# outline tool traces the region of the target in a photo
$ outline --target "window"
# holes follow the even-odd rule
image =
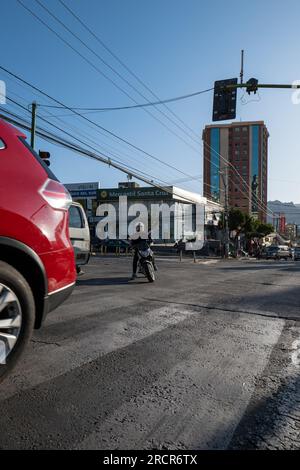
[[[78,208],[80,207],[73,206],[71,205],[69,209],[69,226],[72,228],[82,228],[85,226],[84,225],[80,209]]]
[[[0,150],[5,149],[5,144],[1,138],[0,139]]]

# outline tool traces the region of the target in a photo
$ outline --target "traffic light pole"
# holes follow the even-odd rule
[[[300,89],[300,83],[299,85],[287,84],[256,84],[255,87],[256,89],[259,88],[263,88],[282,89]],[[224,85],[224,89],[230,90],[240,88],[247,88],[251,87],[251,84],[247,83],[242,83],[238,84],[232,84]],[[251,90],[251,91],[255,91],[256,90]]]
[[[225,205],[224,210],[225,228],[225,232],[224,249],[225,247],[224,253],[224,257],[227,259],[229,256],[229,219],[228,221],[229,215],[229,210],[228,189],[228,170],[226,167],[225,172],[225,177],[223,172],[220,172],[223,182],[225,194]]]
[[[259,84],[257,78],[251,78],[245,83],[243,83],[244,71],[244,56],[242,50],[241,62],[240,83],[238,83],[238,79],[234,78],[215,81],[214,87],[213,110],[212,121],[221,121],[235,119],[236,117],[237,91],[239,89],[246,88],[246,92],[250,95],[252,93],[256,94],[259,88],[280,89],[293,89],[295,90],[300,89],[300,83],[296,82],[293,84]],[[297,96],[297,102],[300,100]]]
[[[36,121],[36,112],[37,104],[38,103],[34,102],[32,104],[32,109],[31,126],[31,147],[34,148],[35,142]]]

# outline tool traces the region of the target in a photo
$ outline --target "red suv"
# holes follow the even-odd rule
[[[71,198],[67,190],[57,179],[46,164],[27,143],[23,134],[18,130],[0,119],[0,380],[9,371],[21,354],[32,333],[33,328],[40,328],[47,313],[55,308],[67,298],[74,287],[76,274],[73,248],[68,235],[68,209],[71,203]]]

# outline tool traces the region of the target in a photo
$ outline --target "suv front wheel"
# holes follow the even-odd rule
[[[35,311],[35,305],[33,295],[30,287],[24,277],[15,268],[4,262],[0,261],[0,383],[4,377],[13,367],[29,341],[34,327]]]

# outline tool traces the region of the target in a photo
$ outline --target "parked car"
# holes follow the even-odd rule
[[[47,313],[62,303],[71,294],[76,278],[76,274],[73,248],[69,237],[68,218],[68,210],[72,201],[69,193],[39,156],[27,143],[25,135],[12,126],[0,120],[0,170],[1,174],[0,185],[0,381],[6,375],[21,356],[34,328],[40,328]]]
[[[300,260],[300,247],[295,247],[294,250],[294,254],[293,258],[296,262],[296,260]]]
[[[279,245],[279,250],[277,255],[277,259],[283,259],[288,260],[293,258],[293,254],[291,250],[288,246],[283,245]]]
[[[283,259],[287,260],[292,258],[292,256],[289,250],[289,247],[284,245],[275,246],[271,245],[266,250],[266,259],[273,259],[278,260]]]
[[[81,204],[73,201],[69,209],[69,233],[71,242],[73,246],[75,258],[77,273],[80,273],[80,266],[87,264],[90,258],[90,253],[91,249],[90,242],[90,234],[88,222],[85,212]]]

